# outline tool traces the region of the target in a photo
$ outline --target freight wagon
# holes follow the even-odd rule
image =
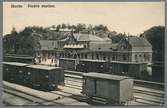
[[[76,68],[76,59],[68,58],[60,58],[59,61],[59,66],[66,70],[70,70],[74,71]]]
[[[86,72],[86,73],[89,72],[98,72],[102,73],[107,72],[109,71],[108,62],[107,62],[103,60],[99,60],[85,59],[80,59],[79,63],[77,67],[77,71]]]
[[[110,62],[110,68],[111,66],[110,71],[111,74],[121,75],[130,76],[136,78],[142,79],[146,77],[148,72],[147,71],[147,63],[140,63],[124,62],[117,61],[114,61]]]
[[[25,66],[29,65],[28,64],[15,62],[3,62],[3,76],[4,80],[6,80],[12,82],[20,83],[24,83],[24,76]]]
[[[108,74],[117,75],[128,76],[133,77],[137,79],[147,80],[150,79],[149,72],[147,70],[147,63],[141,63],[131,62],[113,61],[107,62],[109,61],[101,60],[83,59],[75,60],[77,59],[65,58],[61,58],[60,61],[60,66],[64,68],[66,70],[77,71],[85,73],[92,72],[104,73]]]
[[[64,85],[64,70],[62,68],[58,67],[53,67],[41,65],[33,65],[21,63],[13,62],[4,62],[3,65],[3,70],[4,68],[3,75],[4,80],[20,84],[31,87],[36,89],[47,90],[45,91],[55,90],[57,87],[57,85]]]
[[[28,78],[27,81],[26,81],[28,85],[30,85],[34,88],[41,89],[46,90],[44,89],[49,90],[54,90],[58,87],[56,86],[59,85],[64,84],[64,70],[63,72],[62,68],[58,67],[53,67],[41,65],[28,65],[30,66],[26,66],[26,70],[28,74],[27,76],[29,76],[29,80]]]
[[[133,99],[132,89],[133,87],[133,79],[128,77],[123,76],[111,75],[99,73],[95,73],[91,72],[92,73],[84,73],[83,76],[83,86],[82,93],[86,95],[89,99],[93,99],[91,98],[96,97],[106,99],[107,102],[113,104],[120,104],[118,105],[124,104],[128,101],[132,99]]]

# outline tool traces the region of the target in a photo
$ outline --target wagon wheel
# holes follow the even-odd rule
[[[123,104],[123,106],[127,103],[125,102],[120,102],[121,107]]]

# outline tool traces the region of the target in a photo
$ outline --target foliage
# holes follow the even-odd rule
[[[165,31],[165,27],[163,26],[155,26],[147,30],[142,34],[140,36],[145,38],[151,43],[153,51],[153,61],[164,61],[164,45]]]
[[[122,39],[128,36],[126,34],[118,33],[118,34],[115,32],[110,32],[108,36],[111,40],[112,38],[112,43],[117,43]]]

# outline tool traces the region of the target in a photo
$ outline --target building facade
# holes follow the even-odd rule
[[[42,46],[38,49],[36,49],[36,57],[41,57],[42,61],[44,60],[51,59],[57,60],[61,58],[65,58],[84,59],[103,60],[110,62],[117,61],[123,62],[142,63],[151,63],[152,61],[152,47],[150,43],[145,39],[140,37],[132,36],[126,37],[128,38],[123,38],[119,43],[113,44],[111,39],[107,38],[101,38],[91,34],[83,34],[77,33],[79,34],[72,34],[66,38],[61,40],[40,40],[40,46]]]

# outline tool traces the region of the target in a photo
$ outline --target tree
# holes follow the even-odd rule
[[[122,34],[122,33],[117,34],[116,32],[110,32],[108,36],[111,40],[112,38],[112,43],[117,43],[122,39],[126,38],[128,36],[126,34]]]
[[[64,29],[68,26],[66,24],[62,24],[61,28],[62,26],[62,29]]]
[[[86,25],[84,24],[77,24],[76,29],[76,31],[77,33],[85,29],[86,29]]]
[[[11,34],[7,34],[3,39],[3,44],[4,52],[7,53],[16,53],[17,48],[15,47],[16,45],[16,41],[18,33],[17,32],[14,26],[11,31]]]
[[[142,34],[140,36],[145,38],[151,43],[153,51],[153,61],[164,61],[164,43],[165,31],[165,27],[163,26],[155,26],[147,30]]]
[[[105,26],[101,24],[100,25],[96,25],[93,29],[98,31],[102,30],[100,31],[108,31],[108,30],[107,26]]]

